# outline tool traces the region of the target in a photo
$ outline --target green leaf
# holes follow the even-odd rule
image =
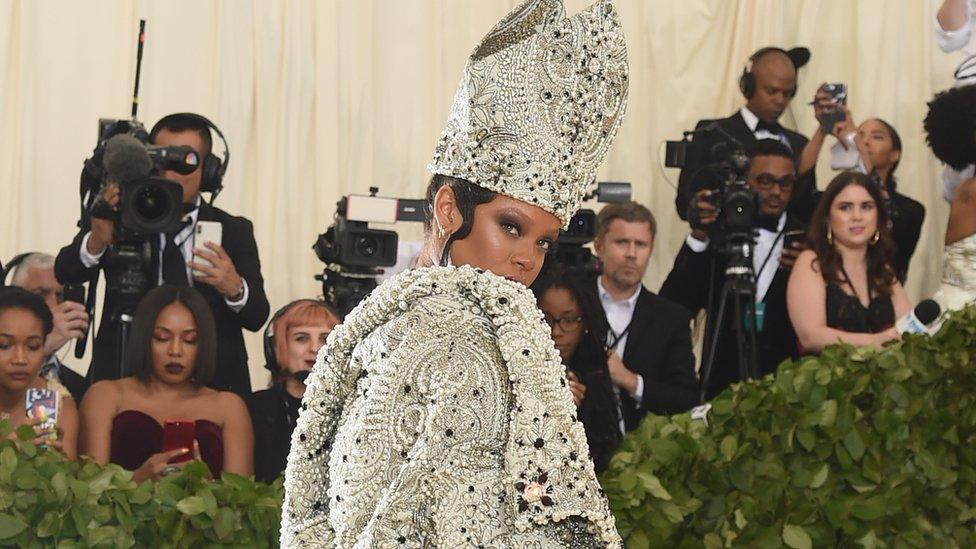
[[[866,449],[862,439],[856,428],[852,428],[843,438],[843,443],[851,458],[855,461],[859,461],[864,454]]]
[[[19,534],[26,529],[28,525],[24,521],[19,518],[6,513],[0,513],[0,539],[9,539]]]
[[[792,525],[788,524],[784,524],[782,535],[783,542],[788,546],[794,549],[812,549],[812,540],[806,532],[801,526]]]
[[[820,409],[821,414],[820,418],[819,425],[824,427],[833,425],[837,417],[838,406],[836,400],[831,399],[823,402]]]
[[[671,494],[663,487],[659,479],[653,474],[645,472],[638,472],[637,476],[641,481],[644,488],[656,498],[666,501],[670,501],[672,498]]]
[[[199,496],[189,496],[179,501],[176,506],[179,511],[186,515],[194,515],[205,512],[205,504],[203,499]]]
[[[854,502],[851,506],[851,514],[860,519],[870,521],[875,520],[884,515],[885,505],[883,498],[880,495],[863,500]]]
[[[731,461],[735,456],[738,449],[738,443],[737,438],[733,435],[729,435],[722,439],[720,446],[720,450],[727,461]]]
[[[821,487],[825,483],[829,473],[829,468],[827,464],[823,463],[814,473],[810,483],[810,487],[815,489]]]

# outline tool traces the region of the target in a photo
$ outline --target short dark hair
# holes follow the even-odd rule
[[[48,306],[40,296],[18,287],[2,287],[0,290],[0,313],[7,310],[14,309],[19,309],[27,311],[35,316],[41,321],[43,334],[45,338],[53,331],[53,316]]]
[[[795,159],[793,153],[787,146],[777,139],[766,138],[757,140],[746,148],[745,153],[750,160],[760,156],[776,156],[788,159],[795,165]]]
[[[497,193],[493,192],[465,179],[439,174],[435,174],[429,182],[426,193],[425,216],[424,222],[425,232],[430,234],[433,224],[433,217],[434,198],[441,187],[446,186],[450,187],[454,193],[456,205],[462,217],[462,223],[459,229],[451,234],[440,259],[443,265],[446,261],[450,246],[453,242],[467,237],[472,229],[474,220],[474,210],[477,205],[488,203],[496,197]]]
[[[190,311],[197,324],[198,344],[192,384],[197,387],[207,386],[213,378],[216,370],[216,329],[212,311],[204,297],[196,290],[192,288],[165,284],[149,291],[138,304],[130,330],[124,358],[126,368],[134,378],[144,382],[149,381],[152,370],[152,355],[151,348],[152,336],[158,316],[165,307],[175,303],[180,303]]]
[[[164,129],[174,133],[178,133],[188,131],[195,131],[200,135],[205,149],[204,151],[197,151],[201,156],[205,156],[212,151],[213,143],[210,129],[202,117],[188,113],[177,113],[165,116],[158,121],[151,130],[150,137],[150,141],[154,143],[160,131]]]
[[[600,239],[606,234],[612,221],[619,219],[628,222],[645,222],[649,223],[652,242],[657,234],[657,225],[656,220],[651,211],[646,207],[634,201],[620,203],[611,203],[603,207],[597,216],[596,238]]]
[[[951,89],[940,93],[928,104],[929,110],[924,122],[928,143],[936,157],[954,169],[960,170],[976,161],[976,84]]]

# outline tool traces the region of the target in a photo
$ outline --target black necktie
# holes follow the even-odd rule
[[[186,263],[181,251],[180,247],[175,241],[175,237],[186,228],[185,227],[192,223],[192,219],[187,219],[181,225],[180,229],[172,233],[167,233],[165,247],[162,254],[163,280],[166,283],[181,286],[189,286],[186,270]]]
[[[782,127],[778,123],[774,122],[771,123],[761,120],[760,119],[756,127],[756,131],[765,131],[774,135],[783,135]]]

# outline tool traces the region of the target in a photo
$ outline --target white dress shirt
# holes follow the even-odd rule
[[[615,300],[605,288],[602,282],[602,275],[597,280],[599,298],[609,325],[610,329],[607,335],[607,345],[613,344],[616,339],[616,344],[613,348],[622,359],[624,354],[629,333],[625,333],[632,320],[641,287],[639,285],[632,295],[622,300]],[[636,374],[637,382],[634,392],[629,394],[639,407],[642,403],[644,384],[642,375]],[[620,426],[621,432],[626,432],[618,397],[618,409],[620,413]],[[613,384],[614,391],[619,396],[620,388]]]
[[[784,239],[781,235],[786,224],[786,216],[785,211],[779,219],[776,233],[763,228],[758,229],[758,235],[753,248],[753,265],[756,276],[756,294],[755,298],[757,303],[763,300],[779,267],[779,260],[783,249]],[[708,249],[709,239],[701,241],[688,234],[685,243],[694,253],[701,253]]]
[[[179,247],[186,264],[187,279],[192,287],[194,283],[192,270],[190,263],[195,259],[194,254],[195,231],[201,200],[197,198],[197,207],[182,217],[181,221],[188,224],[173,238]],[[90,268],[98,265],[105,249],[97,255],[89,253],[87,245],[92,232],[88,232],[83,238],[80,247],[80,260],[85,267]],[[235,301],[225,298],[226,305],[235,312],[240,312],[247,303],[249,292],[247,281],[242,276],[243,292],[241,298]],[[161,232],[158,236],[159,242],[159,255],[160,259],[157,274],[157,284],[163,284],[163,275],[162,254],[167,244],[166,235]]]
[[[739,112],[749,129],[757,140],[764,139],[772,139],[777,140],[784,144],[788,149],[792,151],[792,146],[785,134],[774,134],[765,129],[757,130],[759,120],[758,116],[753,113],[747,107],[743,106]]]

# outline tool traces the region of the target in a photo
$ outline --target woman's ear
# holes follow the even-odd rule
[[[902,154],[902,152],[898,150],[894,150],[893,152],[892,150],[892,162],[893,164],[900,161]]]
[[[434,231],[439,227],[448,233],[453,233],[460,229],[461,225],[461,215],[457,205],[457,201],[453,189],[448,185],[444,185],[439,188],[434,197],[433,213],[435,224]]]

